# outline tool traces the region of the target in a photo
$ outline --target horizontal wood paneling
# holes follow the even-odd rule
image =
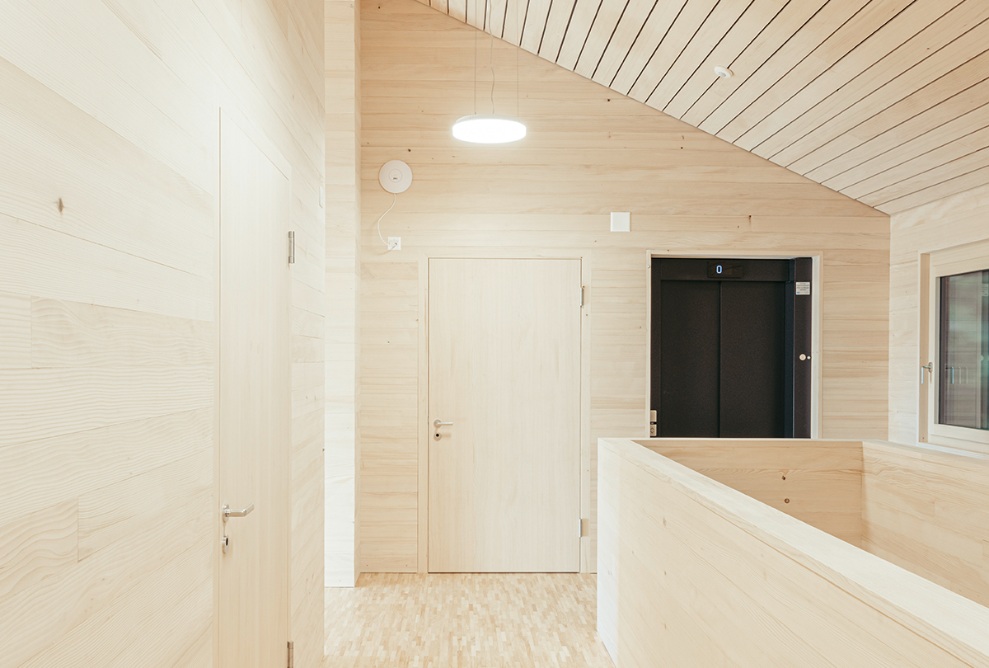
[[[123,481],[144,471],[149,471],[210,448],[213,440],[212,412],[209,407],[198,410],[86,430],[45,439],[0,446],[0,457],[4,462],[4,472],[10,476],[0,488],[0,522],[7,522],[23,515],[35,512],[53,503],[77,499],[80,495]]]
[[[730,440],[708,441],[701,440],[683,441],[659,439],[638,441],[651,450],[778,510],[854,545],[861,545],[863,535],[862,460],[862,441],[820,441],[782,440],[766,441]]]
[[[66,501],[17,518],[0,526],[0,597],[7,598],[61,573],[65,567],[78,561],[78,507],[76,501]]]
[[[421,269],[428,257],[580,257],[584,269],[585,425],[582,443],[582,506],[590,519],[583,545],[583,568],[594,570],[596,444],[598,436],[647,435],[648,254],[817,255],[822,259],[822,436],[841,439],[885,433],[888,290],[888,219],[882,214],[575,75],[533,55],[496,44],[496,103],[514,105],[516,59],[519,65],[520,112],[530,131],[524,142],[500,147],[471,146],[449,136],[452,122],[472,110],[474,36],[470,28],[408,0],[362,5],[361,63],[362,193],[361,302],[361,502],[362,566],[365,571],[413,570],[426,562],[416,543],[420,504],[421,396],[428,386],[421,346],[426,287]],[[386,252],[374,224],[394,201],[376,182],[381,163],[398,158],[410,163],[415,181],[380,222],[382,236],[402,236],[402,252]],[[608,232],[609,211],[632,211],[631,234]],[[491,77],[481,68],[479,90],[484,97]]]
[[[211,620],[212,596],[208,578],[190,582],[189,572],[208,573],[211,561],[209,545],[201,544],[184,552],[137,586],[116,598],[108,609],[109,621],[98,617],[91,617],[28,662],[24,666],[83,665],[123,666],[139,664],[149,656],[161,657],[163,661],[176,662],[187,646],[183,637],[186,627],[202,630],[208,628]],[[208,666],[210,661],[202,661],[192,665]]]
[[[80,2],[39,5],[11,5],[4,8],[4,24],[8,26],[0,55],[88,115],[112,129],[126,140],[150,153],[180,174],[186,175],[201,188],[211,191],[213,182],[212,137],[215,116],[207,101],[199,98],[141,39],[132,28],[118,19],[107,5],[97,0],[84,0]]]
[[[211,279],[191,274],[96,243],[88,242],[58,231],[8,216],[0,212],[0,234],[5,242],[0,248],[0,279],[8,292],[154,313],[192,320],[212,320],[214,315]]]
[[[214,512],[212,495],[203,494],[161,515],[152,529],[135,533],[126,541],[113,543],[98,559],[88,559],[61,569],[60,573],[0,601],[0,622],[5,630],[4,660],[15,666],[22,665],[93,617],[93,611],[109,608],[132,588],[151,585],[158,570],[191,550],[211,555]],[[107,640],[97,635],[87,635],[73,644],[77,652],[108,651]],[[183,569],[185,582],[210,589],[208,582],[193,578],[192,574],[209,575],[208,571]],[[98,623],[128,625],[128,620],[110,616],[95,616]],[[200,635],[194,629],[182,630],[181,635],[192,632],[194,640]],[[195,619],[198,611],[188,610],[189,620]]]
[[[205,632],[202,633],[196,641],[185,649],[176,661],[176,665],[201,666],[209,665],[213,657],[213,636],[212,629],[208,628]]]
[[[132,421],[189,411],[210,406],[213,394],[213,377],[209,367],[183,367],[165,368],[120,367],[107,369],[54,369],[10,370],[0,372],[0,401],[9,410],[0,420],[0,442],[6,444],[40,439]]]
[[[296,403],[322,399],[324,220],[318,193],[324,179],[322,0],[157,3],[140,0],[61,1],[6,4],[0,12],[0,151],[0,383],[0,658],[1,665],[209,665],[213,663],[213,579],[216,513],[213,457],[216,360],[218,131],[220,107],[282,153],[292,181],[292,228],[298,231],[293,350]],[[298,665],[318,665],[322,644],[321,573],[322,543],[308,538],[322,533],[322,515],[300,503],[296,511],[292,600]],[[322,414],[292,432],[297,462],[322,461]],[[292,487],[306,500],[322,495],[322,476],[301,464]]]
[[[200,276],[209,276],[215,255],[215,232],[213,228],[213,201],[208,188],[194,184],[92,116],[81,115],[72,103],[6,60],[0,59],[0,86],[23,91],[24,104],[0,108],[0,121],[5,129],[0,137],[0,151],[20,158],[0,164],[0,198],[7,202],[5,213],[66,234]],[[141,235],[133,235],[134,217],[139,216],[147,227]],[[156,182],[159,188],[147,188],[143,183]],[[201,159],[208,164],[210,153],[204,153]]]
[[[989,539],[989,456],[966,453],[950,453],[891,444],[865,442],[864,447],[863,510],[864,546],[870,551],[985,606],[989,606],[989,574],[986,570],[986,549]]]
[[[884,211],[901,211],[988,182],[989,154],[931,153],[943,145],[978,147],[969,134],[989,127],[989,111],[975,110],[963,129],[951,121],[971,110],[962,101],[968,91],[986,83],[986,36],[989,32],[989,11],[980,0],[925,2],[898,0],[787,2],[780,0],[754,0],[728,3],[711,0],[571,0],[545,5],[510,3],[504,19],[517,23],[512,11],[524,11],[525,32],[506,28],[501,19],[505,4],[492,0],[486,4],[499,18],[488,25],[483,21],[485,3],[440,3],[418,0],[425,4],[611,89],[615,95],[625,95]],[[473,60],[452,58],[441,50],[439,57],[451,68],[469,68]],[[718,65],[732,69],[732,79],[718,79],[712,69]],[[857,184],[871,180],[886,180],[893,191]],[[919,151],[916,139],[925,140],[927,147]]]
[[[25,296],[0,294],[0,369],[31,368],[31,299]]]
[[[98,367],[126,366],[149,367],[204,366],[213,363],[215,327],[210,323],[158,316],[151,314],[48,299],[33,299],[30,306],[32,335],[31,359],[35,368]]]
[[[123,541],[146,526],[153,525],[158,518],[185,500],[211,491],[214,476],[212,451],[204,450],[191,456],[91,492],[80,495],[78,502],[78,543],[79,559],[86,559],[112,543]],[[138,505],[132,502],[137,498],[142,499]]]
[[[210,665],[211,656],[201,655],[187,658],[190,650],[195,651],[203,641],[197,639],[192,646],[178,639],[177,633],[188,626],[194,629],[208,629],[211,621],[211,597],[204,586],[182,589],[181,584],[170,590],[168,579],[175,576],[167,572],[160,575],[155,588],[130,597],[118,607],[121,617],[140,620],[137,624],[128,624],[125,646],[112,660],[113,665],[125,666],[133,665],[152,652],[175,665],[204,666]],[[190,570],[200,569],[207,563],[202,554],[196,555],[189,553]],[[148,601],[157,597],[172,605],[149,608]],[[207,642],[204,647],[212,649]],[[199,561],[192,561],[197,555]],[[105,637],[113,637],[110,632]]]
[[[418,264],[405,262],[371,263],[364,254],[361,261],[360,376],[361,408],[359,430],[361,448],[360,471],[360,571],[413,571],[417,570],[418,484],[418,343],[419,323]]]

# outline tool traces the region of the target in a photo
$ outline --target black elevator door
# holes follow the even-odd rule
[[[712,282],[668,281],[663,284],[660,322],[667,325],[660,328],[661,348],[663,352],[659,360],[661,378],[677,381],[662,383],[658,427],[660,436],[706,437],[719,435],[720,411],[720,284]]]
[[[721,283],[721,340],[720,437],[784,437],[784,405],[786,394],[783,363],[785,358],[784,335],[785,327],[784,282],[753,282],[749,283]]]
[[[795,358],[794,313],[794,261],[778,260],[741,261],[733,263],[734,277],[723,279],[711,269],[710,260],[654,260],[653,285],[653,332],[652,407],[657,410],[657,435],[663,437],[762,437],[771,438],[808,436],[799,424],[794,432],[794,364],[787,361]],[[810,402],[798,391],[797,402]],[[805,324],[809,334],[809,308]]]

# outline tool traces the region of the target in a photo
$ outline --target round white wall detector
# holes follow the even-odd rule
[[[379,182],[385,191],[396,194],[405,192],[412,185],[412,171],[409,165],[403,161],[399,160],[391,160],[382,165],[379,171]]]

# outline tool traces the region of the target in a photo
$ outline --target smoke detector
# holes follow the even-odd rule
[[[390,193],[397,194],[405,192],[412,185],[412,171],[409,165],[403,161],[399,160],[391,160],[382,165],[379,171],[379,181],[383,189]]]
[[[733,76],[733,72],[729,69],[725,67],[721,66],[714,66],[714,73],[720,78],[724,79],[728,79]]]

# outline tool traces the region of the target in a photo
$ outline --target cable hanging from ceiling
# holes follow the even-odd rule
[[[474,113],[460,118],[454,123],[452,130],[453,136],[459,140],[472,143],[491,144],[509,143],[523,139],[527,133],[527,128],[523,123],[515,118],[495,114],[495,95],[496,75],[494,61],[494,34],[490,38],[489,60],[488,65],[491,72],[490,104],[491,114],[479,114],[477,110],[478,88],[477,74],[478,70],[478,35],[475,31],[474,66],[473,70],[474,102]],[[482,28],[490,31],[490,0],[484,0],[484,10]],[[516,116],[518,115],[519,95],[519,67],[518,54],[516,54]]]

